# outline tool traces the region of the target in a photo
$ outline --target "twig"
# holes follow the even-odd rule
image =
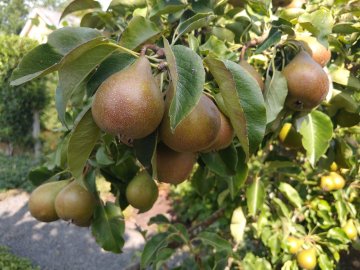
[[[269,31],[266,31],[259,37],[249,41],[242,47],[240,57],[240,61],[244,59],[246,51],[248,48],[257,46],[259,44],[263,43],[265,41],[269,34]]]

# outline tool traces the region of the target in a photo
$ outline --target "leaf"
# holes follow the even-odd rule
[[[266,110],[264,100],[258,84],[241,66],[233,62],[227,60],[223,61],[208,57],[204,60],[220,88],[220,91],[224,101],[232,125],[243,149],[247,160],[251,153],[255,152],[264,137],[266,122]]]
[[[64,56],[76,48],[87,43],[93,44],[94,40],[97,42],[104,40],[99,31],[93,29],[81,27],[72,28],[68,27],[64,27],[51,33],[48,38],[48,42],[38,46],[29,52],[22,60],[19,65],[14,71],[11,78],[11,85],[16,86],[31,80],[40,76],[45,75],[54,71],[57,70]]]
[[[302,207],[303,203],[303,202],[297,190],[287,183],[281,182],[279,186],[279,190],[295,207],[300,208]]]
[[[155,255],[158,251],[159,250],[167,246],[168,242],[168,233],[159,233],[154,236],[149,240],[146,243],[143,250],[141,257],[141,269],[144,269],[149,266],[152,262],[156,260],[156,256]]]
[[[95,123],[92,117],[91,111],[88,107],[87,111],[80,116],[81,118],[74,128],[72,132],[71,136],[69,140],[68,153],[68,163],[69,169],[72,174],[75,178],[79,177],[82,173],[82,172],[87,160],[100,136],[100,130]]]
[[[274,205],[276,208],[279,216],[282,217],[290,218],[290,212],[289,210],[283,201],[277,198],[273,198],[273,202],[276,204]]]
[[[89,9],[97,9],[95,8],[101,9],[101,6],[99,2],[94,0],[75,0],[68,5],[67,5],[60,17],[59,21],[60,21],[66,16],[74,12]]]
[[[206,42],[199,47],[200,52],[204,55],[209,56],[216,58],[222,59],[237,60],[237,55],[227,47],[226,43],[215,36],[211,34],[210,38],[208,38]]]
[[[182,10],[187,6],[180,0],[158,0],[154,6],[152,8],[149,15],[149,18],[157,17],[163,14],[174,13],[178,12],[178,11]]]
[[[321,253],[318,258],[319,265],[321,270],[332,270],[334,269],[334,265],[332,260],[330,259],[326,253]]]
[[[280,30],[277,28],[273,27],[270,31],[268,36],[260,45],[257,49],[256,48],[255,54],[259,54],[263,52],[263,51],[276,44],[278,44],[281,39],[282,34]]]
[[[333,133],[333,126],[330,118],[325,114],[317,110],[311,112],[311,113],[304,117],[303,121],[300,127],[300,133],[302,136],[302,144],[306,150],[306,155],[311,165],[315,167],[315,164],[326,151],[328,149],[330,140],[331,140]]]
[[[156,167],[153,166],[153,160],[156,160],[156,147],[158,138],[157,133],[157,131],[142,139],[136,140],[134,140],[133,146],[134,144],[135,155],[140,162],[148,171],[150,175],[157,179],[157,175],[152,175],[157,172],[156,171]]]
[[[67,104],[69,100],[74,93],[85,79],[91,72],[91,71],[116,50],[116,47],[110,44],[101,44],[92,48],[88,48],[85,52],[70,60],[66,61],[67,58],[65,56],[65,62],[59,70],[59,87],[60,91],[57,96],[57,101],[56,106],[58,113],[60,121],[65,125],[65,113]],[[75,50],[69,55],[76,54]]]
[[[332,29],[334,24],[334,19],[332,16],[331,11],[324,7],[320,7],[320,8],[311,13],[305,13],[301,15],[298,19],[298,23],[304,28],[310,32],[326,47],[328,47],[328,36],[332,33]]]
[[[199,101],[202,93],[205,81],[205,71],[200,56],[190,49],[181,45],[177,45],[170,47],[166,39],[164,39],[164,47],[172,82],[173,88],[175,92],[169,109],[170,125],[172,132],[180,122],[189,114]]]
[[[236,174],[236,170],[238,159],[237,152],[233,144],[231,146],[225,149],[216,152],[201,154],[201,157],[204,162],[210,170],[221,176],[231,176]]]
[[[241,243],[243,240],[244,235],[246,226],[246,218],[241,207],[237,207],[233,212],[231,221],[230,230],[231,234],[234,239],[236,243]]]
[[[33,185],[38,186],[42,184],[46,181],[50,179],[56,172],[52,171],[54,170],[50,170],[45,166],[41,166],[31,169],[31,170],[28,175],[29,180],[30,180]]]
[[[348,208],[346,206],[346,202],[345,202],[341,191],[335,191],[337,192],[333,192],[333,194],[335,201],[335,206],[340,224],[345,224],[347,220],[347,216],[349,212]]]
[[[127,27],[122,34],[119,44],[120,45],[129,49],[133,50],[137,48],[146,42],[155,38],[160,34],[160,30],[155,23],[152,22],[143,17],[139,16],[134,16],[130,21]]]
[[[209,191],[213,188],[214,184],[213,178],[209,178],[207,177],[208,173],[208,171],[207,167],[205,167],[199,166],[193,175],[190,182],[193,187],[197,193],[201,196],[204,196],[209,193]]]
[[[251,185],[247,188],[246,193],[247,204],[250,216],[255,216],[258,211],[263,207],[263,204],[265,200],[265,189],[264,185],[261,181],[260,178],[256,178]]]
[[[335,228],[331,228],[331,229],[327,231],[326,237],[336,241],[338,244],[342,244],[349,243],[350,241],[346,234],[341,228],[337,227]]]
[[[211,245],[213,247],[218,251],[222,251],[223,250],[229,253],[232,253],[232,248],[230,243],[226,240],[215,233],[207,232],[204,231],[204,232],[199,233],[196,238],[200,240],[205,244]]]
[[[104,250],[109,251],[116,253],[121,253],[125,242],[124,240],[125,224],[123,215],[121,211],[120,207],[111,202],[107,202],[106,205],[100,204],[97,205],[94,212],[94,218],[91,225],[92,233],[96,241]]]
[[[96,153],[96,161],[99,165],[104,166],[106,166],[114,164],[114,160],[112,160],[109,156],[106,151],[106,148],[104,146],[100,146],[102,147],[99,147]]]
[[[196,13],[195,15],[184,21],[179,24],[177,38],[184,34],[192,31],[199,28],[206,26],[213,20],[217,17],[211,13]]]
[[[272,78],[267,77],[265,85],[265,101],[267,120],[267,124],[275,120],[280,112],[283,108],[288,92],[287,83],[286,79],[282,73],[276,70],[274,70]]]
[[[352,75],[350,71],[343,67],[338,66],[334,65],[329,66],[329,71],[333,82],[350,87],[351,88],[359,90],[360,88],[360,80]]]

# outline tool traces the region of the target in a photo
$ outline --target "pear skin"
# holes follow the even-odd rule
[[[283,70],[282,72],[287,81],[288,89],[288,94],[285,103],[290,109],[297,111],[305,111],[310,110],[318,106],[325,98],[329,90],[329,80],[327,75],[320,65],[314,61],[308,53],[302,50],[290,62]]]
[[[328,49],[319,42],[317,40],[315,37],[308,36],[304,36],[302,37],[297,37],[297,40],[300,41],[303,47],[311,56],[314,60],[316,62],[319,64],[323,67],[328,63],[331,57],[331,53],[329,49]]]
[[[46,183],[39,186],[32,192],[28,204],[31,215],[38,220],[44,222],[49,222],[54,221],[59,219],[55,209],[55,199],[58,194],[69,182],[68,180],[61,180],[63,181],[58,181]]]
[[[175,129],[173,134],[170,128],[170,120],[167,109],[162,123],[160,127],[160,139],[170,148],[178,152],[197,152],[208,148],[215,140],[220,129],[221,120],[220,117],[220,112],[212,100],[203,93],[198,103],[190,113],[179,124]],[[171,94],[166,98],[171,100]],[[167,106],[171,103],[167,100]]]
[[[138,139],[143,138],[150,134],[157,128],[161,121],[164,113],[164,103],[163,96],[151,72],[150,62],[143,56],[142,56],[129,67],[112,75],[102,83],[95,94],[92,106],[92,114],[95,122],[102,130],[110,134],[117,135],[124,139]]]
[[[173,150],[161,143],[157,147],[157,177],[159,181],[176,185],[181,183],[187,179],[190,175],[192,171],[193,167],[196,162],[197,156],[195,153],[187,152],[180,153]]]

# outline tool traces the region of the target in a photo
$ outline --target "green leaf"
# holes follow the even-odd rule
[[[155,23],[152,22],[143,17],[139,16],[134,16],[130,21],[127,27],[122,34],[119,44],[120,45],[129,49],[134,50],[143,44],[158,37],[160,30]]]
[[[120,207],[111,202],[107,202],[106,205],[100,204],[96,206],[94,213],[94,219],[91,226],[93,236],[94,236],[96,241],[104,250],[109,251],[116,253],[121,253],[125,242],[124,239],[125,225],[124,218],[121,211]]]
[[[199,47],[201,54],[212,57],[222,59],[237,60],[237,55],[227,47],[226,43],[215,36],[211,35],[206,42]]]
[[[134,144],[135,155],[142,165],[148,170],[149,174],[156,178],[157,176],[153,174],[156,173],[156,167],[152,165],[157,165],[152,161],[156,160],[156,147],[158,138],[157,136],[157,131],[142,139],[136,140],[134,140],[133,146]]]
[[[99,147],[96,153],[96,161],[99,165],[104,166],[106,166],[114,164],[114,160],[110,157],[109,156],[107,152],[106,153],[106,148],[104,146],[100,146],[102,147]]]
[[[154,236],[149,240],[146,243],[143,250],[141,257],[141,269],[143,269],[147,267],[153,262],[156,260],[156,253],[161,249],[166,247],[168,243],[168,233],[159,233]]]
[[[332,16],[331,11],[324,7],[320,7],[320,8],[311,13],[305,13],[301,15],[298,19],[299,24],[304,28],[310,32],[326,47],[328,47],[328,36],[332,33],[332,29],[334,24],[334,19]]]
[[[246,226],[246,218],[241,207],[237,207],[233,212],[231,221],[230,230],[231,234],[234,239],[236,243],[241,243],[243,240],[244,235]]]
[[[333,192],[333,194],[335,201],[335,206],[340,224],[345,224],[347,220],[347,216],[349,212],[348,208],[346,207],[346,203],[343,197],[342,191],[341,190],[339,191]]]
[[[133,56],[125,53],[115,52],[100,64],[96,71],[87,84],[88,96],[92,96],[101,84],[102,82],[115,73],[124,69],[128,67],[137,59]]]
[[[286,79],[282,73],[276,70],[274,70],[272,77],[267,77],[265,85],[265,102],[267,119],[267,123],[270,123],[275,120],[282,109],[283,109],[286,97],[288,93],[287,83]]]
[[[233,144],[232,145],[225,149],[215,152],[203,154],[201,154],[201,157],[204,162],[210,170],[221,176],[231,176],[236,174],[236,170],[238,159],[237,152]]]
[[[74,93],[85,79],[91,72],[94,69],[105,59],[115,51],[116,47],[110,44],[101,44],[96,46],[92,48],[88,48],[81,54],[79,56],[77,50],[83,50],[82,47],[75,50],[65,57],[65,63],[60,67],[59,72],[59,88],[60,90],[57,96],[57,101],[56,105],[60,121],[65,125],[65,113],[67,104],[69,100]],[[67,57],[71,58],[71,60],[67,60]]]
[[[76,48],[86,44],[94,44],[104,40],[99,31],[93,29],[81,27],[65,27],[51,33],[48,38],[48,42],[38,46],[28,53],[22,60],[19,65],[14,71],[11,78],[11,85],[19,85],[38,77],[52,72],[58,69],[64,56]]]
[[[343,67],[334,65],[329,66],[329,71],[333,82],[355,89],[359,90],[360,88],[360,79],[352,75],[350,71]]]
[[[185,3],[184,5],[184,1],[178,0],[158,0],[154,6],[152,8],[149,15],[150,18],[157,17],[163,14],[174,13],[175,13],[184,9],[185,9],[186,5]]]
[[[303,202],[297,190],[290,185],[290,184],[283,182],[281,182],[279,186],[279,190],[290,202],[292,204],[296,207],[299,208],[301,208],[303,204]]]
[[[311,113],[304,117],[303,121],[300,127],[300,133],[302,136],[302,144],[306,150],[306,155],[311,165],[315,167],[315,164],[326,151],[328,149],[330,140],[331,140],[333,133],[333,126],[330,118],[325,114],[317,110],[311,112]]]
[[[71,136],[69,140],[68,153],[68,163],[69,169],[72,174],[75,178],[79,177],[82,173],[82,172],[87,160],[100,136],[100,130],[95,123],[92,117],[91,110],[87,108],[87,111],[80,116],[81,118],[74,128],[72,132]]]
[[[179,123],[189,114],[199,101],[202,93],[205,81],[205,71],[200,56],[190,49],[181,45],[177,45],[170,47],[166,39],[164,39],[164,47],[169,70],[171,75],[173,88],[175,91],[169,110],[170,124],[171,129],[174,130]]]
[[[29,172],[28,177],[29,179],[33,185],[38,186],[42,184],[46,181],[50,179],[56,172],[52,171],[54,170],[50,170],[45,166],[41,166],[39,167],[34,168]]]
[[[275,203],[274,207],[275,206],[280,217],[283,217],[290,218],[290,212],[288,208],[283,201],[277,198],[273,198],[273,202]]]
[[[250,154],[255,152],[264,137],[266,122],[266,110],[263,96],[258,84],[253,77],[238,64],[227,60],[223,61],[208,57],[204,60],[220,88],[220,91],[224,101],[232,125],[244,151],[246,156],[246,160],[249,158]]]
[[[282,33],[278,28],[273,27],[270,31],[268,36],[260,45],[256,50],[255,53],[256,54],[262,53],[263,51],[276,44],[278,44],[281,39]]]
[[[327,232],[326,237],[336,241],[337,243],[342,244],[349,243],[350,241],[346,234],[341,228],[337,227],[336,228],[332,228]]]
[[[195,15],[184,21],[179,24],[178,29],[177,38],[184,34],[192,31],[199,28],[206,26],[213,20],[217,17],[211,13],[196,13]]]
[[[321,253],[318,258],[319,265],[321,270],[332,270],[334,269],[334,265],[332,260],[330,259],[326,253]]]
[[[226,240],[215,233],[207,232],[204,231],[204,232],[199,233],[196,238],[200,240],[205,244],[211,245],[213,247],[218,251],[222,251],[223,250],[229,253],[229,254],[232,253],[232,248],[230,243]]]
[[[263,206],[265,199],[265,189],[264,185],[261,181],[260,178],[256,178],[251,185],[247,188],[246,193],[247,204],[250,216],[255,216],[258,211],[260,211]]]
[[[145,0],[112,0],[110,6],[111,7],[113,7],[119,5],[132,8],[141,7],[147,6],[146,5],[147,1]]]
[[[67,5],[62,14],[61,15],[59,22],[60,21],[66,16],[74,12],[89,9],[100,9],[101,7],[100,3],[98,1],[92,0],[75,0],[68,5]]]
[[[204,196],[209,193],[209,192],[212,188],[214,185],[214,179],[212,178],[208,178],[208,171],[207,167],[205,167],[199,166],[193,175],[190,182],[192,186],[193,186],[195,190],[200,196]]]

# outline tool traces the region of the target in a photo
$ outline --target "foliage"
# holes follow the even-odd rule
[[[23,38],[13,35],[0,35],[0,45],[2,49],[0,53],[0,112],[1,116],[0,121],[0,141],[9,143],[9,142],[21,145],[27,145],[31,144],[32,140],[31,134],[32,130],[33,116],[34,111],[42,111],[48,102],[47,83],[47,78],[42,78],[28,83],[18,87],[11,87],[9,84],[9,78],[13,70],[18,64],[23,56],[30,50],[38,44],[31,39]]]
[[[16,188],[20,188],[29,191],[33,189],[33,185],[28,181],[28,174],[33,166],[38,164],[34,162],[33,157],[28,155],[24,155],[6,156],[0,153],[0,163],[2,164],[0,168],[0,191],[5,190]]]
[[[14,270],[37,270],[41,269],[38,267],[34,267],[31,262],[27,259],[25,258],[19,257],[11,253],[8,248],[4,246],[0,246],[0,267],[1,269]]]
[[[302,250],[315,248],[318,269],[335,269],[341,252],[357,242],[351,240],[343,228],[349,219],[353,219],[356,229],[360,233],[359,214],[359,126],[343,127],[336,121],[338,112],[345,109],[350,113],[359,114],[359,53],[354,49],[360,43],[357,1],[309,1],[294,17],[290,9],[273,7],[271,1],[177,1],[152,0],[148,1],[113,1],[108,10],[101,10],[97,1],[85,1],[75,0],[65,8],[63,16],[83,10],[81,27],[59,29],[49,35],[48,42],[37,47],[26,55],[12,75],[12,85],[18,85],[55,71],[59,74],[56,105],[60,120],[67,129],[56,151],[54,160],[32,171],[32,181],[39,184],[49,178],[58,179],[62,173],[84,181],[96,195],[95,178],[98,173],[112,184],[112,193],[117,196],[116,204],[99,202],[91,228],[98,244],[107,250],[120,253],[124,242],[124,225],[121,211],[128,206],[125,193],[126,187],[140,169],[146,168],[156,179],[156,157],[157,132],[135,142],[132,148],[114,136],[100,131],[93,120],[90,111],[92,96],[101,83],[111,75],[131,65],[141,50],[151,62],[163,92],[171,83],[174,93],[169,109],[170,129],[175,129],[197,104],[203,91],[212,96],[220,110],[228,116],[235,133],[235,138],[230,146],[215,152],[200,153],[188,188],[181,189],[175,197],[177,219],[173,222],[162,216],[153,217],[151,223],[158,224],[159,233],[149,237],[142,254],[141,268],[152,266],[158,270],[181,248],[190,254],[180,269],[298,269],[298,262],[287,246],[288,237],[292,236],[303,240]],[[310,111],[293,111],[283,105],[289,92],[282,70],[303,47],[294,38],[303,33],[310,34],[326,47],[330,45],[332,59],[326,70],[332,82],[328,95],[321,105]],[[294,150],[278,142],[278,135],[283,125],[290,122],[301,136],[301,147]],[[327,174],[334,169],[346,179],[345,188],[328,191],[320,189],[320,177]],[[265,93],[262,92],[257,82],[238,62],[248,57],[265,78]]]

